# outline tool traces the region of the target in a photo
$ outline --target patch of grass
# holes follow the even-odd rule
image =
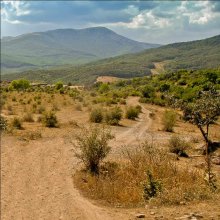
[[[32,140],[36,140],[42,138],[42,135],[40,131],[30,131],[26,132],[26,133],[22,135],[21,139],[27,141]]]

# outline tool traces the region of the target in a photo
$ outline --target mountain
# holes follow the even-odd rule
[[[157,47],[160,45],[139,42],[132,40],[117,34],[109,29],[102,27],[93,27],[95,28],[77,29],[60,29],[43,32],[39,32],[21,35],[16,37],[4,37],[1,41],[1,54],[2,60],[1,64],[3,73],[9,71],[16,70],[20,70],[43,67],[51,67],[69,64],[70,65],[77,65],[101,59],[125,54],[138,52],[150,48]]]
[[[151,70],[155,68],[155,64],[163,62],[165,71],[175,71],[181,69],[195,70],[198,69],[215,69],[220,68],[220,35],[206,39],[190,42],[186,42],[171,44],[157,48],[145,50],[145,51],[133,54],[128,54],[112,58],[106,59],[75,67],[66,67],[47,70],[28,71],[17,74],[9,74],[1,77],[3,79],[7,79],[9,80],[19,78],[26,78],[30,80],[50,82],[54,82],[61,80],[64,82],[71,82],[80,84],[83,83],[91,83],[95,81],[98,76],[113,76],[125,78],[144,76],[151,74]]]

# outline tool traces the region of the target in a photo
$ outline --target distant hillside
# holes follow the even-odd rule
[[[115,76],[125,78],[149,75],[154,67],[154,63],[157,62],[167,61],[164,67],[166,71],[174,71],[180,69],[188,69],[188,70],[220,68],[220,35],[214,37],[202,40],[189,42],[177,43],[164,46],[159,48],[151,49],[139,53],[120,56],[119,57],[111,58],[91,63],[77,67],[71,67],[48,70],[31,71],[27,71],[20,74],[11,74],[7,76],[2,76],[3,79],[12,79],[24,77],[30,80],[33,80],[49,82],[54,82],[61,79],[63,82],[84,83],[90,83],[95,81],[98,76]]]
[[[17,37],[4,37],[1,41],[1,65],[3,73],[29,69],[51,67],[68,64],[73,65],[78,65],[92,61],[125,54],[138,52],[149,48],[158,47],[159,45],[138,42],[119,35],[109,29],[102,27],[94,27],[96,28],[77,29],[61,29],[43,32],[39,32],[21,35]]]

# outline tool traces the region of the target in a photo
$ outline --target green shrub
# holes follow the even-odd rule
[[[22,123],[20,119],[16,117],[14,119],[13,117],[12,123],[12,127],[16,128],[17,129],[22,129]]]
[[[30,82],[27,80],[23,79],[19,79],[17,80],[13,80],[10,84],[10,88],[13,89],[18,90],[22,90],[26,89],[30,87]]]
[[[92,173],[97,174],[99,173],[100,164],[105,157],[107,156],[111,149],[108,145],[108,141],[113,138],[109,130],[104,127],[100,128],[101,127],[90,127],[89,129],[85,128],[82,129],[80,133],[76,136],[77,143],[75,145],[76,148],[75,155],[78,158],[85,164],[86,169]]]
[[[102,93],[108,92],[109,90],[109,85],[105,83],[102,83],[99,88],[99,92]]]
[[[47,127],[57,127],[58,125],[57,117],[56,117],[55,113],[51,111],[52,112],[45,112],[42,118],[42,120],[43,124]]]
[[[173,129],[176,123],[176,113],[174,111],[170,111],[166,110],[164,113],[162,121],[163,125],[163,130],[169,132],[173,132]]]
[[[56,90],[59,90],[63,88],[63,83],[60,81],[56,83],[55,86]]]
[[[107,112],[105,116],[105,120],[107,124],[112,125],[118,125],[120,120],[121,120],[122,116],[122,111],[120,107],[116,107],[112,109]]]
[[[170,140],[169,141],[169,151],[172,153],[174,153],[180,156],[187,157],[188,157],[187,153],[186,152],[187,148],[188,150],[190,146],[189,143],[177,136],[172,136]]]
[[[140,109],[136,107],[131,106],[129,107],[128,107],[126,111],[126,115],[125,115],[127,119],[136,120],[134,119],[138,118],[139,112],[140,114]]]
[[[152,174],[148,169],[147,174],[147,179],[143,184],[143,196],[145,200],[149,200],[151,198],[156,196],[161,192],[162,186],[161,182],[157,180],[154,179]]]
[[[93,109],[90,114],[90,121],[96,123],[101,123],[103,119],[103,110],[101,109]]]

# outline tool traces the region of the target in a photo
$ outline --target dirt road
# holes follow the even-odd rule
[[[84,198],[80,194],[76,188],[74,188],[72,178],[73,170],[76,165],[72,151],[72,145],[68,144],[61,138],[48,139],[43,141],[34,141],[29,144],[24,142],[18,141],[13,137],[4,137],[2,140],[2,178],[1,182],[2,190],[1,219],[4,220],[35,220],[42,219],[49,220],[54,219],[73,220],[78,219],[87,220],[119,219],[129,219],[122,213],[117,213],[111,209],[100,208]]]

